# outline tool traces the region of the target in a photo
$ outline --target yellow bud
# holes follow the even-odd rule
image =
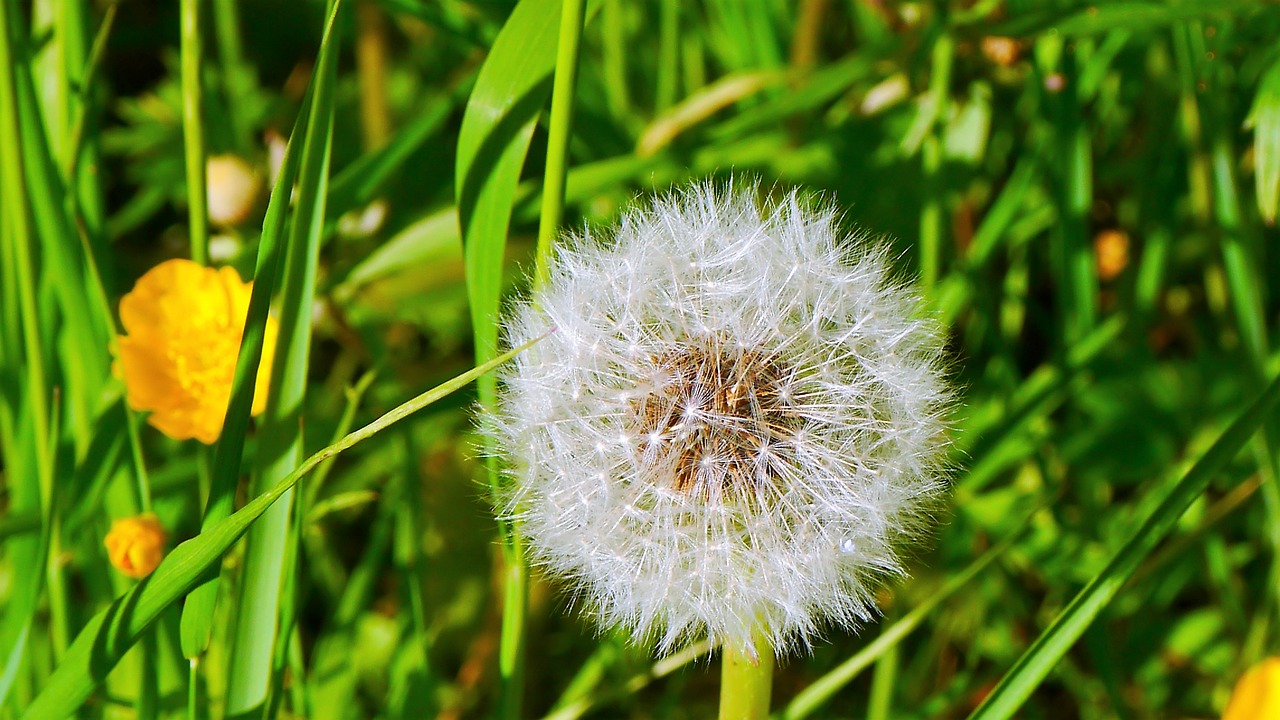
[[[1129,263],[1129,237],[1125,232],[1117,229],[1106,229],[1097,234],[1094,240],[1094,245],[1097,271],[1101,280],[1108,281],[1113,279],[1120,275]]]
[[[1280,657],[1270,657],[1253,666],[1236,683],[1223,716],[1223,720],[1266,720],[1272,718],[1280,718]]]
[[[153,513],[146,513],[142,515],[116,520],[104,540],[111,564],[126,575],[140,579],[149,575],[159,564],[164,557],[167,534]]]
[[[206,170],[208,214],[211,224],[226,227],[234,226],[246,221],[256,205],[262,186],[262,180],[258,172],[246,160],[234,155],[219,155],[208,158]]]

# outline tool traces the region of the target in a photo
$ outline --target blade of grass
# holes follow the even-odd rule
[[[630,94],[626,62],[630,52],[627,46],[628,30],[625,20],[626,4],[621,0],[604,0],[602,11],[602,20],[604,28],[601,34],[602,50],[602,72],[605,78],[604,88],[610,112],[618,119],[623,121],[631,117]]]
[[[318,257],[326,207],[325,201],[333,136],[334,105],[332,92],[336,70],[336,53],[331,42],[325,42],[319,58],[303,142],[293,218],[285,251],[279,310],[279,338],[271,368],[270,391],[261,423],[255,493],[264,492],[296,467],[303,456],[302,411],[305,400]],[[249,533],[234,631],[226,701],[227,717],[239,717],[262,713],[269,701],[282,579],[290,521],[292,494],[286,493],[285,501],[275,505]],[[341,0],[332,2],[324,36],[327,41],[341,11]]]
[[[7,547],[17,567],[47,568],[49,560],[49,516],[53,487],[52,467],[49,462],[54,444],[50,435],[51,399],[47,385],[45,347],[38,310],[35,268],[37,238],[32,228],[19,127],[18,96],[14,74],[23,71],[15,62],[15,48],[11,43],[13,21],[18,17],[9,2],[0,2],[0,180],[0,193],[5,209],[0,218],[5,224],[4,264],[12,266],[21,339],[22,387],[20,397],[25,409],[16,416],[27,427],[15,433],[24,447],[13,454],[17,473],[11,474],[12,510],[16,512],[33,511],[42,513],[42,531],[38,539],[25,537]],[[11,691],[30,636],[31,625],[43,589],[45,572],[19,573],[0,633],[1,646],[11,648],[0,678],[0,706]]]
[[[1093,196],[1091,135],[1086,125],[1081,106],[1080,73],[1077,68],[1076,53],[1063,51],[1059,73],[1065,78],[1066,87],[1057,93],[1051,94],[1048,102],[1063,155],[1060,160],[1062,174],[1058,181],[1059,192],[1058,205],[1063,209],[1055,238],[1057,285],[1064,318],[1065,344],[1069,346],[1080,340],[1096,324],[1098,285],[1092,247],[1087,236],[1087,224]]]
[[[711,655],[718,648],[717,644],[705,640],[694,644],[655,663],[646,671],[638,673],[620,685],[607,688],[576,701],[545,716],[542,720],[572,720],[582,717],[591,710],[607,702],[617,700],[635,694],[646,687],[655,680],[665,677],[693,662]]]
[[[663,113],[675,103],[677,92],[677,80],[679,73],[679,14],[681,3],[677,0],[661,0],[659,8],[659,25],[660,29],[659,50],[656,57],[657,62],[654,107],[655,113]]]
[[[202,530],[206,530],[231,514],[234,492],[238,481],[258,371],[263,351],[266,322],[276,281],[280,240],[284,231],[298,160],[298,149],[308,115],[305,102],[304,109],[295,122],[278,177],[270,195],[257,254],[253,286],[222,433],[215,451],[210,490],[202,521]],[[209,644],[218,587],[216,577],[192,592],[184,606],[181,624],[181,640],[184,657],[195,659],[202,655]],[[329,46],[329,37],[326,33],[321,44],[321,54]]]
[[[70,122],[66,130],[65,152],[61,158],[69,191],[65,201],[73,218],[93,240],[91,252],[101,264],[108,248],[102,243],[105,200],[103,178],[96,172],[101,162],[98,133],[87,133],[86,128],[96,128],[103,108],[96,80],[116,16],[116,4],[108,4],[104,10],[102,20],[90,44],[86,46],[93,13],[89,2],[82,0],[61,2],[62,11],[60,19],[64,26],[63,32],[73,40],[64,47],[64,63],[71,86],[70,109]]]
[[[464,270],[477,362],[485,361],[496,353],[498,334],[498,308],[507,235],[520,174],[536,120],[548,92],[547,82],[554,66],[561,7],[560,0],[524,0],[517,5],[500,32],[476,80],[460,129],[455,170],[456,197],[464,249]],[[518,712],[521,698],[525,572],[517,537],[506,523],[499,522],[508,572],[499,655],[501,685],[500,716],[507,718]],[[494,407],[497,384],[488,378],[477,386],[481,406]],[[491,488],[496,492],[499,480],[492,447],[486,449],[486,467]]]
[[[541,287],[547,280],[552,252],[552,244],[559,231],[563,215],[567,172],[568,144],[572,126],[573,107],[582,29],[585,18],[585,0],[564,0],[562,12],[551,105],[542,200],[542,210],[537,241],[534,287]]]
[[[1012,717],[1095,619],[1109,604],[1131,575],[1169,533],[1185,511],[1203,492],[1213,478],[1240,450],[1261,426],[1280,397],[1280,375],[1272,380],[1256,402],[1240,414],[1193,466],[1168,491],[1161,503],[1143,525],[1113,557],[1104,570],[1087,585],[1024,654],[971,715],[971,720],[986,720]]]
[[[952,577],[923,603],[918,605],[894,624],[884,629],[879,636],[865,647],[801,691],[778,716],[783,719],[790,720],[807,717],[819,709],[861,672],[916,629],[939,605],[960,590],[968,586],[973,579],[1014,544],[1028,526],[1039,508],[1020,522],[1015,530],[999,543],[989,549],[960,573]]]
[[[16,149],[25,178],[25,194],[31,230],[39,240],[40,264],[46,273],[57,271],[57,281],[44,290],[56,297],[60,320],[58,335],[67,340],[56,344],[61,374],[59,381],[68,408],[64,415],[78,455],[84,452],[92,435],[92,423],[99,409],[97,403],[109,363],[106,357],[110,308],[92,306],[93,293],[85,292],[84,259],[78,255],[77,235],[66,208],[67,191],[53,154],[51,141],[41,113],[26,53],[30,42],[11,22],[13,50],[22,50],[20,55],[12,55],[11,76],[15,99],[8,111],[16,115],[21,141]],[[21,17],[16,3],[9,0],[7,11],[13,19]]]
[[[389,703],[398,715],[435,714],[439,709],[438,703],[424,704],[419,698],[410,712],[405,712],[413,694],[410,689],[415,686],[423,688],[427,698],[434,694],[424,689],[437,685],[430,662],[429,605],[424,590],[430,580],[427,571],[427,560],[422,550],[421,540],[425,531],[420,520],[424,515],[422,492],[424,478],[419,471],[421,455],[414,440],[411,426],[405,425],[399,432],[403,449],[403,467],[400,490],[401,498],[394,508],[394,538],[392,554],[398,575],[405,580],[402,594],[409,618],[404,632],[403,651],[409,659],[393,680]]]
[[[894,644],[887,649],[875,663],[867,713],[867,720],[887,720],[891,717],[894,686],[899,672],[899,644]]]
[[[1024,156],[1011,173],[1007,182],[993,202],[973,236],[969,250],[962,260],[959,270],[947,274],[941,281],[933,297],[943,322],[949,324],[953,322],[968,303],[973,292],[977,272],[985,267],[1013,224],[1035,179],[1039,163],[1039,152],[1033,152]]]
[[[364,550],[343,587],[331,618],[317,642],[313,656],[313,667],[307,678],[314,720],[344,720],[354,700],[357,680],[356,669],[350,661],[348,652],[355,644],[358,621],[371,600],[392,541],[395,513],[399,500],[400,488],[386,486]],[[387,485],[397,485],[402,481],[395,477]]]
[[[659,116],[643,131],[636,147],[636,154],[642,157],[651,157],[669,145],[681,134],[703,122],[725,108],[768,88],[782,83],[787,77],[785,72],[773,70],[763,71],[751,71],[727,75],[694,93]]]
[[[245,61],[240,34],[240,19],[237,5],[239,0],[223,0],[211,3],[214,32],[218,58],[224,79],[223,88],[227,105],[230,110],[229,117],[237,149],[241,152],[247,152],[254,144],[252,121],[242,112],[238,112],[237,99],[249,96],[256,89],[257,79],[254,68]]]
[[[1256,166],[1255,185],[1256,202],[1263,220],[1269,225],[1274,225],[1280,205],[1280,58],[1276,58],[1259,81],[1252,107],[1246,121],[1246,127],[1254,130],[1254,153]]]
[[[208,264],[208,244],[209,240],[206,179],[206,153],[202,103],[202,60],[200,6],[199,0],[181,0],[180,7],[181,71],[183,132],[188,204],[188,227],[192,260],[201,264]]]
[[[945,191],[942,178],[942,136],[945,131],[944,123],[947,116],[954,51],[954,42],[944,29],[936,39],[931,54],[931,70],[927,106],[932,116],[929,133],[921,149],[925,194],[920,215],[919,262],[920,281],[926,292],[931,292],[941,275],[944,213],[943,196]]]
[[[269,491],[257,496],[242,508],[195,537],[178,545],[148,578],[93,617],[75,639],[64,658],[24,715],[24,720],[61,720],[77,710],[126,652],[159,617],[162,612],[212,573],[221,558],[271,506],[317,466],[471,383],[540,341],[540,337],[461,374],[403,403],[374,421],[311,455]]]

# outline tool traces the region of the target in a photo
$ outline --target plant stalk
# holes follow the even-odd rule
[[[765,720],[769,715],[773,671],[775,663],[774,650],[769,642],[760,633],[756,633],[754,651],[728,644],[724,648],[722,657],[721,690],[719,720]]]

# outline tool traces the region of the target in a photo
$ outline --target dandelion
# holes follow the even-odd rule
[[[751,193],[701,186],[628,213],[611,239],[579,238],[560,251],[544,287],[512,312],[506,336],[513,345],[556,330],[509,366],[492,432],[509,454],[510,493],[503,511],[521,524],[534,560],[568,580],[604,625],[627,627],[638,641],[655,640],[661,652],[702,636],[741,652],[751,665],[772,661],[772,649],[807,645],[827,624],[850,626],[874,617],[874,590],[883,579],[904,574],[899,547],[926,530],[941,489],[946,444],[942,416],[951,396],[940,370],[943,340],[935,324],[919,315],[918,296],[892,276],[883,248],[865,237],[841,235],[833,210],[809,210],[794,193],[772,210],[761,210]]]
[[[148,576],[159,564],[163,558],[167,534],[156,516],[150,512],[138,516],[125,518],[114,521],[104,541],[111,564],[126,575],[138,579]]]
[[[134,410],[149,411],[148,423],[175,439],[195,438],[210,445],[221,435],[253,283],[244,283],[233,268],[211,269],[187,260],[176,259],[162,263],[146,273],[120,302],[120,317],[126,334],[117,338],[117,360],[112,370],[125,381],[127,402]],[[276,322],[269,317],[264,335],[264,350],[257,378],[252,413],[258,415],[265,409],[268,379],[277,330]]]

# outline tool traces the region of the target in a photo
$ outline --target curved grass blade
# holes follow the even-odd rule
[[[1254,153],[1256,165],[1255,184],[1256,199],[1260,214],[1267,224],[1273,225],[1280,209],[1280,59],[1276,59],[1263,75],[1258,85],[1253,105],[1246,121],[1246,126],[1254,130]]]
[[[779,715],[785,720],[794,720],[810,716],[864,670],[913,631],[945,600],[966,586],[980,573],[1014,544],[1028,526],[1037,509],[1026,517],[1008,537],[989,549],[965,569],[950,579],[925,602],[917,606],[894,624],[884,629],[879,636],[865,647],[801,691]]]
[[[231,513],[234,492],[239,474],[259,364],[263,350],[266,321],[277,275],[279,241],[284,231],[299,155],[293,138],[302,138],[310,103],[304,103],[304,107],[295,123],[279,175],[270,195],[257,255],[253,287],[222,434],[215,451],[210,494],[206,504],[202,529],[207,530]],[[181,626],[181,643],[184,656],[194,658],[202,654],[208,645],[218,585],[215,577],[194,591],[184,607]],[[334,16],[330,14],[320,48],[321,58],[330,51]],[[316,84],[324,82],[324,78],[318,74]]]
[[[320,244],[326,207],[325,199],[333,140],[334,106],[332,91],[336,75],[336,55],[330,43],[318,63],[315,89],[309,108],[289,239],[284,254],[285,263],[279,305],[279,340],[272,365],[268,402],[260,423],[260,438],[254,490],[261,493],[286,476],[304,456],[302,419],[311,342],[312,317]],[[228,718],[261,713],[268,703],[284,566],[291,561],[287,550],[292,507],[291,493],[286,493],[286,499],[267,512],[248,537],[236,618],[226,701]],[[328,28],[339,14],[340,0],[333,1]]]
[[[188,222],[192,260],[200,264],[208,264],[209,226],[207,206],[205,135],[203,117],[201,16],[199,0],[183,0],[180,4],[181,26],[180,39],[182,102],[182,119],[189,215]]]
[[[482,362],[497,353],[499,300],[506,241],[521,171],[537,117],[547,101],[556,54],[561,17],[561,0],[524,0],[517,5],[500,32],[478,76],[465,113],[459,135],[455,173],[455,190],[464,249],[464,270],[477,362]],[[517,539],[505,525],[501,525],[508,574],[499,665],[503,688],[501,706],[509,710],[519,699],[525,572]],[[479,383],[477,389],[481,405],[490,407],[495,403],[496,383],[490,378]],[[490,485],[497,488],[497,470],[491,461],[487,463]]]
[[[1024,654],[971,715],[971,720],[987,720],[1012,717],[1094,620],[1109,604],[1138,566],[1170,532],[1178,520],[1195,499],[1201,495],[1210,481],[1239,451],[1261,426],[1280,397],[1280,376],[1276,376],[1255,403],[1234,420],[1217,440],[1169,491],[1165,498],[1139,530],[1116,554],[1104,570],[1088,584]]]
[[[221,558],[268,508],[318,465],[474,381],[542,339],[538,338],[472,369],[402,404],[373,422],[310,456],[272,489],[254,498],[241,509],[195,537],[180,544],[169,554],[153,574],[92,618],[75,639],[50,679],[23,716],[25,720],[60,720],[74,713],[125,654],[156,621],[162,612],[214,572]]]

